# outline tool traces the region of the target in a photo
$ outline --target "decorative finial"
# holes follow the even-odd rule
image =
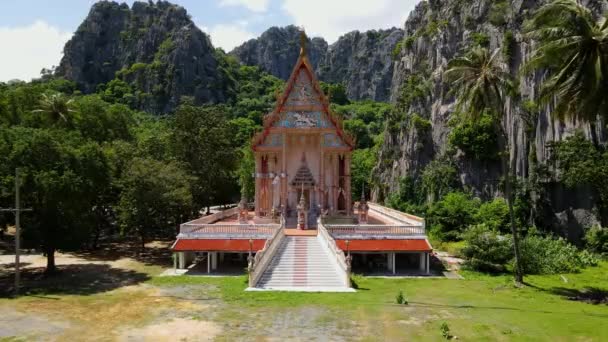
[[[301,160],[302,164],[306,164],[306,159],[305,152],[303,152],[302,155]]]
[[[302,27],[300,31],[300,49],[301,47],[300,54],[301,56],[305,56],[307,54],[306,47],[307,41],[308,39],[305,32],[304,28]]]
[[[362,187],[361,198],[361,202],[365,202],[366,201],[365,194],[365,185],[363,182]]]

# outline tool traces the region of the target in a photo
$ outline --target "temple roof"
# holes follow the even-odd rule
[[[284,123],[281,127],[295,128],[308,128],[312,127],[327,128],[334,128],[337,136],[343,141],[345,145],[352,150],[354,146],[354,140],[343,129],[341,118],[330,111],[328,99],[322,91],[306,52],[305,44],[306,38],[302,32],[301,43],[301,50],[290,77],[286,83],[283,93],[277,100],[274,110],[264,117],[263,130],[253,137],[253,149],[264,143],[265,140],[274,124],[283,119]],[[326,117],[330,123],[324,122]]]

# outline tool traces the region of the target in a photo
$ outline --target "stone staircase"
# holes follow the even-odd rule
[[[256,289],[303,291],[333,291],[337,292],[348,291],[353,291],[353,289],[345,286],[344,278],[339,269],[337,264],[315,236],[286,236],[269,265],[256,285]]]

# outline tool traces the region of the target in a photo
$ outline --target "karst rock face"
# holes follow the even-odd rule
[[[377,101],[388,101],[390,95],[393,70],[393,51],[396,45],[403,38],[403,30],[394,28],[387,30],[373,30],[365,32],[354,31],[341,36],[336,42],[329,46],[324,39],[316,37],[308,40],[307,47],[309,58],[320,80],[333,83],[344,83],[349,97],[354,100],[369,99]],[[248,65],[254,65],[271,74],[284,80],[288,78],[299,53],[300,35],[300,29],[294,26],[288,26],[283,28],[273,27],[264,32],[259,38],[252,39],[230,52],[242,63]]]
[[[230,54],[236,57],[242,64],[256,66],[269,73],[281,79],[286,80],[290,76],[293,67],[300,53],[300,29],[295,26],[292,25],[284,27],[272,27],[261,34],[258,38],[249,40],[231,51]],[[317,68],[321,59],[323,58],[328,48],[326,41],[321,38],[308,38],[307,43],[307,51],[309,59],[313,67]]]
[[[539,174],[538,165],[550,167],[548,143],[561,140],[579,130],[600,144],[606,141],[605,123],[598,121],[595,125],[573,122],[560,123],[552,118],[550,104],[532,113],[525,105],[527,100],[534,99],[538,93],[543,77],[542,73],[526,76],[518,72],[521,65],[530,58],[533,43],[524,39],[522,32],[524,19],[546,1],[504,0],[434,0],[419,3],[404,25],[404,39],[392,74],[391,102],[397,104],[408,90],[407,83],[413,75],[426,84],[427,93],[413,99],[406,109],[405,121],[414,114],[429,121],[430,129],[421,130],[406,122],[397,122],[397,128],[387,129],[384,142],[375,171],[374,200],[380,200],[399,187],[399,179],[406,176],[418,177],[429,162],[444,155],[449,146],[448,137],[451,129],[448,122],[455,109],[455,100],[443,80],[442,75],[451,59],[461,54],[477,40],[486,39],[490,51],[508,45],[506,35],[512,35],[510,57],[506,57],[511,71],[518,81],[518,96],[505,103],[506,113],[505,122],[514,164],[519,179],[527,181],[534,180],[541,186],[532,193],[535,201],[530,207],[543,217],[542,224],[555,227],[556,231],[575,239],[579,237],[583,228],[597,223],[595,200],[588,188],[569,189]],[[478,162],[456,151],[456,163],[461,184],[482,198],[490,198],[500,193],[501,168],[499,162]],[[607,0],[583,0],[584,4],[598,14],[608,9]],[[498,9],[497,3],[504,3]]]
[[[218,70],[218,60],[209,37],[194,24],[184,8],[167,2],[135,2],[130,9],[128,5],[114,2],[102,1],[94,4],[88,15],[64,49],[64,55],[56,72],[60,76],[75,81],[84,92],[90,93],[114,79],[118,72],[122,79],[137,89],[136,100],[138,108],[157,113],[163,113],[174,109],[182,96],[190,96],[194,98],[195,103],[212,103],[224,101],[226,96],[224,78]]]

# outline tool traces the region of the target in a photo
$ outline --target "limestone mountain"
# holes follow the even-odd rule
[[[71,40],[65,45],[64,55],[56,72],[60,76],[75,81],[85,93],[97,91],[99,87],[112,86],[117,84],[108,84],[116,78],[126,83],[119,86],[131,87],[135,98],[131,99],[136,107],[155,113],[163,113],[175,108],[182,96],[192,96],[196,103],[221,102],[226,100],[227,77],[218,70],[219,60],[216,52],[208,36],[195,25],[184,8],[165,1],[151,2],[135,2],[130,9],[128,5],[105,1],[101,1],[94,4],[85,20],[78,28]]]
[[[558,228],[562,234],[577,239],[582,229],[598,222],[596,202],[588,188],[568,189],[542,172],[551,168],[549,142],[561,140],[579,130],[599,144],[606,142],[606,124],[578,124],[574,122],[560,123],[551,116],[552,106],[539,106],[534,100],[538,94],[544,74],[522,75],[519,71],[521,65],[530,58],[532,43],[525,40],[522,34],[524,22],[534,10],[548,1],[497,0],[434,0],[420,2],[404,24],[404,37],[400,44],[392,82],[391,101],[397,109],[386,124],[385,139],[374,174],[376,175],[374,197],[378,200],[399,189],[401,181],[405,178],[418,179],[432,161],[447,161],[457,168],[458,180],[465,189],[470,189],[479,196],[489,198],[496,196],[499,191],[502,174],[498,158],[473,158],[449,142],[455,125],[450,120],[455,109],[455,100],[442,76],[450,60],[463,54],[474,45],[480,45],[493,50],[499,48],[518,84],[516,92],[506,104],[508,137],[514,158],[515,171],[522,183],[520,191],[528,193],[534,215],[542,222],[529,222]],[[582,0],[597,15],[608,9],[607,0]]]
[[[393,67],[392,57],[395,46],[402,38],[404,31],[394,28],[387,30],[372,30],[365,32],[353,31],[342,36],[333,44],[329,46],[323,38],[313,38],[308,41],[308,52],[311,62],[321,81],[345,84],[349,98],[354,100],[367,99],[379,101],[387,101],[390,95]],[[294,26],[288,26],[281,28],[273,27],[264,32],[259,38],[252,39],[230,52],[243,64],[258,66],[265,71],[284,80],[288,78],[291,72],[291,66],[298,57],[299,29]]]
[[[292,25],[283,28],[275,27],[270,28],[261,34],[258,38],[249,40],[231,51],[230,54],[234,56],[242,63],[246,65],[258,66],[263,70],[283,80],[287,80],[292,72],[293,65],[298,58],[299,54],[300,38],[300,29]],[[328,48],[327,42],[322,38],[308,38],[307,47],[307,51],[309,59],[314,68],[318,68],[319,63],[324,57]]]

